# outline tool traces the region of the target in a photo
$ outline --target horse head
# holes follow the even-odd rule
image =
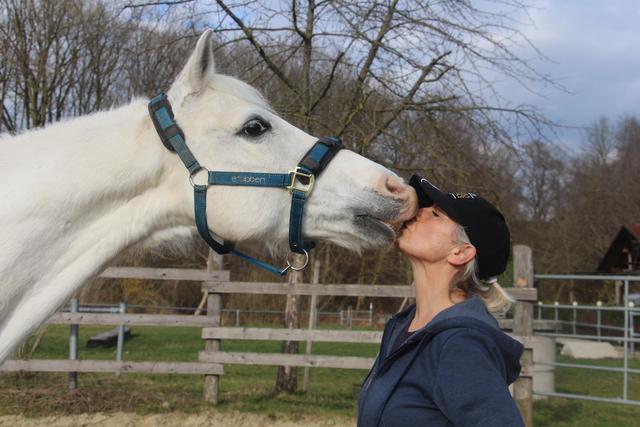
[[[201,164],[209,170],[265,172],[279,173],[292,170],[317,139],[279,117],[255,88],[235,78],[220,74],[216,70],[212,47],[211,32],[207,31],[200,38],[193,53],[167,93],[176,121],[184,133],[188,147]],[[332,242],[353,250],[378,246],[393,241],[395,236],[393,225],[411,218],[417,209],[416,193],[394,173],[368,159],[348,150],[340,150],[317,179],[305,207],[303,227],[305,238]],[[235,241],[283,242],[287,238],[289,227],[290,194],[280,189],[254,187],[212,186],[207,193],[207,221],[211,230],[224,239]],[[175,188],[191,224],[194,220],[192,193],[185,168],[174,154],[165,160]]]

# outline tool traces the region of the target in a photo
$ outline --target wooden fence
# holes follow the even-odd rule
[[[229,281],[229,271],[145,268],[111,267],[101,274],[100,278],[125,278],[201,282],[207,303],[207,316],[177,315],[88,313],[55,313],[47,323],[78,325],[86,324],[121,325],[186,326],[202,327],[202,337],[205,341],[205,350],[199,353],[199,362],[136,362],[93,360],[9,360],[0,366],[0,371],[100,372],[131,372],[205,375],[204,398],[215,405],[218,401],[219,377],[224,374],[223,364],[271,365],[284,366],[335,368],[369,369],[374,362],[373,358],[346,356],[312,355],[310,351],[312,342],[380,343],[382,333],[378,331],[341,331],[312,329],[318,296],[346,296],[407,298],[413,296],[412,286],[344,284],[306,284],[235,282]],[[221,327],[221,294],[237,294],[306,295],[311,296],[309,329]],[[532,400],[532,364],[533,302],[537,300],[537,291],[533,286],[530,248],[516,246],[514,250],[516,263],[514,270],[516,287],[506,289],[517,302],[513,319],[501,321],[503,327],[513,327],[514,337],[524,343],[526,350],[521,362],[524,369],[514,387],[514,396],[527,425],[531,426]],[[307,354],[232,352],[220,352],[220,343],[222,339],[250,340],[307,341]]]
[[[221,294],[237,293],[250,294],[294,295],[307,295],[313,297],[310,309],[310,329],[288,329],[209,327],[203,329],[202,337],[210,343],[207,350],[200,352],[199,361],[226,364],[266,365],[335,368],[369,369],[374,362],[373,358],[303,354],[277,354],[242,352],[219,352],[219,344],[221,339],[251,340],[306,341],[307,343],[324,341],[358,343],[380,343],[382,332],[356,331],[335,331],[313,330],[311,321],[316,308],[317,296],[323,295],[340,296],[385,297],[407,298],[413,296],[412,286],[383,285],[305,284],[239,282],[220,282],[203,282],[202,290],[214,301],[219,301]],[[533,324],[533,304],[537,299],[537,290],[533,286],[531,250],[527,247],[516,245],[514,249],[514,283],[518,286],[505,289],[511,297],[517,301],[514,308],[514,318],[501,320],[501,328],[513,329],[513,337],[524,343],[525,351],[521,360],[522,368],[521,375],[514,385],[514,397],[527,426],[532,425]],[[208,390],[205,383],[205,398],[215,404],[218,400],[217,380]],[[220,325],[220,314],[216,314],[216,323]]]
[[[95,360],[66,360],[33,359],[29,360],[9,360],[0,366],[0,371],[31,371],[54,372],[119,372],[185,374],[207,374],[222,375],[224,371],[222,365],[208,362],[162,362],[150,361],[138,362]],[[58,312],[48,319],[47,324],[92,325],[138,325],[161,326],[186,326],[205,327],[212,326],[211,319],[204,316],[139,314],[85,313],[76,313]],[[134,279],[184,281],[196,282],[229,281],[229,271],[211,271],[192,269],[174,269],[152,268],[122,267],[109,267],[98,277],[116,279]]]
[[[261,283],[221,282],[203,284],[202,290],[209,294],[232,293],[289,295],[316,295],[386,297],[404,298],[412,295],[412,286],[377,286],[341,284],[317,285],[311,284],[291,285],[279,283]],[[306,329],[257,328],[218,327],[203,328],[202,337],[206,340],[232,339],[237,340],[262,340],[291,341],[369,343],[379,343],[383,332],[373,331],[331,331]],[[303,354],[276,354],[210,351],[202,351],[198,360],[224,364],[279,365],[306,367],[319,367],[369,369],[375,359],[351,356],[326,356]],[[513,297],[521,301],[536,301],[536,289],[514,289],[507,290]],[[522,341],[529,343],[525,337],[518,337]],[[312,312],[316,307],[310,307]]]

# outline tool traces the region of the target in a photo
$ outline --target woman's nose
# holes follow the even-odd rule
[[[422,208],[418,210],[416,217],[419,218],[424,217],[426,213],[429,208]]]

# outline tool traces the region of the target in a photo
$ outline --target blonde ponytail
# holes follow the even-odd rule
[[[499,284],[496,277],[490,278],[486,280],[479,280],[477,273],[477,263],[475,258],[467,263],[459,276],[457,281],[453,283],[450,291],[460,291],[464,293],[466,298],[477,296],[481,298],[485,305],[488,311],[497,316],[504,316],[514,302],[514,301]],[[469,239],[463,227],[458,225],[457,240],[462,243],[471,244]]]
[[[504,316],[510,308],[514,301],[500,285],[497,280],[496,280],[489,283],[485,282],[476,287],[476,291],[475,294],[482,298],[487,310],[496,315]]]

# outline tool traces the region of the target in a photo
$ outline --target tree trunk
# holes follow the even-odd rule
[[[278,366],[276,385],[276,391],[294,392],[297,391],[297,368],[289,366]],[[300,306],[300,296],[296,295],[287,295],[284,323],[285,328],[294,329],[300,326],[299,312]],[[282,353],[289,354],[298,354],[298,341],[284,341],[282,344]],[[298,284],[303,282],[303,271],[291,271],[288,276],[288,281],[290,285]],[[295,255],[293,261],[293,265],[301,265],[304,261],[304,255]]]

